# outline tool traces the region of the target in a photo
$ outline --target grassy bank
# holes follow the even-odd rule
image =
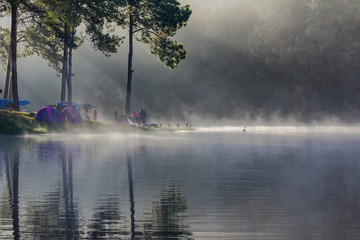
[[[0,134],[18,135],[25,134],[37,134],[55,132],[78,132],[89,131],[94,132],[103,131],[109,128],[110,124],[94,121],[88,121],[84,120],[82,125],[77,125],[65,123],[61,124],[56,124],[37,121],[34,117],[36,115],[33,113],[24,112],[10,111],[0,110]]]
[[[44,133],[48,131],[46,126],[37,121],[34,117],[34,114],[25,112],[9,111],[1,110],[0,113],[0,134],[15,134],[38,133]]]

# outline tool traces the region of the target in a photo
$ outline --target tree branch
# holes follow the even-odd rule
[[[145,30],[145,31],[153,34],[157,36],[161,35],[157,33],[147,29],[143,28],[140,28],[138,29],[134,31],[133,30],[133,34],[139,31]]]
[[[139,31],[145,30],[143,29],[145,28],[140,28],[138,29],[134,31],[133,30],[133,34]]]
[[[23,36],[22,36],[18,38],[17,41],[18,43],[24,41],[25,41],[25,37]]]

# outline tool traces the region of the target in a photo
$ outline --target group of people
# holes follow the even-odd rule
[[[145,110],[141,108],[139,112],[133,112],[130,117],[130,119],[136,124],[140,124],[138,125],[144,126],[146,123],[147,114]],[[114,114],[114,121],[118,121],[120,120],[119,111],[118,109],[115,109]],[[96,107],[93,111],[93,120],[97,121],[97,110]],[[90,120],[88,109],[85,112],[85,118],[88,120]]]
[[[96,121],[97,119],[97,111],[96,107],[93,111],[93,120]],[[86,120],[90,120],[89,111],[89,109],[86,109],[85,112],[85,116]]]
[[[147,114],[145,110],[141,108],[139,112],[135,113],[134,111],[130,117],[132,121],[136,124],[138,124],[142,126],[144,126],[146,123]]]
[[[147,114],[145,110],[141,108],[139,112],[134,112],[131,114],[130,119],[133,123],[142,126],[144,126],[146,123]],[[114,114],[114,121],[117,122],[126,122],[127,124],[127,119],[125,115],[119,115],[119,110],[117,109],[115,109]]]

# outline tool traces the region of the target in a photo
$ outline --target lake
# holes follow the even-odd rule
[[[121,133],[87,134],[56,134],[29,136],[0,136],[0,239],[257,239],[261,240],[334,239],[360,239],[360,132],[358,128],[334,127],[321,128],[299,127],[248,127],[245,134],[238,128],[200,128],[196,131],[168,132],[141,131]]]

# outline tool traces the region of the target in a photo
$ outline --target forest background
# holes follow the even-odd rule
[[[181,119],[189,121],[196,116],[206,119],[230,119],[247,121],[280,119],[308,122],[336,119],[349,123],[357,123],[360,116],[360,100],[358,96],[360,92],[360,2],[356,0],[213,0],[181,0],[182,5],[189,4],[193,12],[187,25],[176,34],[175,39],[183,44],[187,51],[187,56],[176,69],[170,70],[148,53],[147,46],[135,42],[133,64],[132,111],[137,111],[141,107],[146,109],[151,117],[158,119]],[[104,118],[111,118],[114,108],[124,109],[126,95],[127,59],[126,43],[119,47],[118,52],[108,57],[92,49],[89,43],[85,43],[73,52],[73,101],[79,103],[90,103],[96,106]],[[18,81],[20,99],[31,100],[31,110],[35,111],[47,104],[56,104],[60,99],[61,79],[46,61],[36,56],[18,58]],[[0,74],[0,89],[5,85],[5,71]],[[7,18],[1,18],[1,26],[7,26]]]

